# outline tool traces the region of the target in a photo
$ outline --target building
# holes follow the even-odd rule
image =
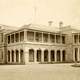
[[[60,23],[60,28],[56,28],[55,30],[53,26],[52,29],[48,28],[47,30],[46,26],[42,25],[28,24],[30,25],[25,25],[19,28],[7,26],[5,25],[0,25],[0,63],[7,64],[24,64],[33,63],[37,63],[54,62],[52,63],[61,62],[77,62],[75,61],[79,62],[80,60],[80,30],[75,29],[70,26],[62,26]]]

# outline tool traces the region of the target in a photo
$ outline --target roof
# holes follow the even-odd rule
[[[20,31],[24,29],[37,31],[46,32],[57,33],[61,32],[65,34],[72,33],[80,33],[80,30],[76,29],[72,26],[68,25],[66,26],[62,26],[61,28],[53,26],[49,26],[36,24],[27,24],[29,25],[24,25],[21,27],[12,27],[12,29],[8,28],[10,29],[7,29],[7,34],[12,33],[18,31]],[[7,27],[8,27],[8,26],[7,25]]]
[[[11,32],[19,29],[18,27],[11,26],[0,24],[0,32],[9,33]]]
[[[59,30],[62,32],[69,33],[67,32],[76,33],[80,33],[80,30],[75,28],[74,26],[66,25],[68,26],[64,26]]]
[[[54,26],[48,26],[35,24],[27,24],[29,25],[25,25],[20,28],[23,29],[23,28],[35,30],[41,31],[52,32],[58,32],[59,30],[59,28]]]

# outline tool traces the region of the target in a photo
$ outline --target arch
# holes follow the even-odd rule
[[[10,62],[10,50],[8,50],[8,62]]]
[[[44,61],[47,62],[48,60],[48,50],[44,50]]]
[[[37,61],[40,62],[41,62],[41,50],[37,50]]]
[[[20,51],[16,50],[16,62],[19,62],[19,52]]]
[[[77,57],[78,55],[78,48],[75,48],[75,61],[78,61]]]
[[[60,61],[60,50],[57,50],[57,61]]]
[[[14,50],[12,50],[12,62],[14,62]]]
[[[51,50],[51,61],[54,61],[55,59],[55,51],[53,50]]]
[[[24,60],[24,53],[23,55],[24,52],[22,48],[20,51],[20,60],[22,64]]]
[[[62,61],[66,61],[66,51],[64,49],[62,52]]]
[[[34,49],[29,49],[29,62],[34,62]]]

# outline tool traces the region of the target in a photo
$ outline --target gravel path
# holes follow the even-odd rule
[[[80,80],[80,67],[71,67],[72,64],[31,64],[33,65],[30,64],[28,65],[0,65],[0,80]]]

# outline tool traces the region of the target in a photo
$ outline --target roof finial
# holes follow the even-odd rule
[[[63,25],[63,22],[61,20],[59,23],[59,28],[61,29]]]
[[[52,26],[53,21],[48,21],[49,26]]]

